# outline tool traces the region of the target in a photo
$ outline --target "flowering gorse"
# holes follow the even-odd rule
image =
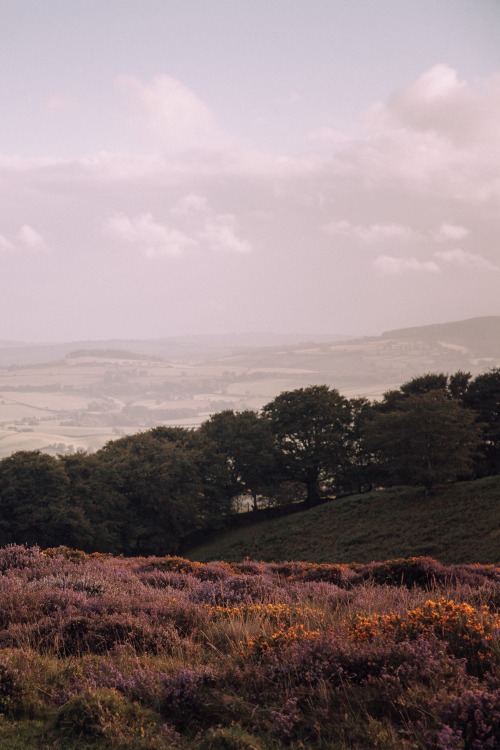
[[[477,662],[489,662],[498,646],[500,631],[500,614],[493,612],[485,605],[479,608],[465,602],[459,602],[443,597],[436,601],[429,599],[422,606],[409,610],[405,614],[391,613],[384,615],[356,616],[353,623],[348,629],[348,637],[356,641],[372,640],[376,637],[390,636],[400,640],[411,639],[421,636],[432,635],[446,642],[451,653],[467,658],[471,666],[477,666]]]

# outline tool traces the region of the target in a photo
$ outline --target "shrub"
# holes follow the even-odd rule
[[[384,584],[388,585],[399,586],[428,588],[451,579],[451,571],[431,558],[423,557],[413,557],[405,559],[396,559],[368,565],[361,571],[361,580],[369,580],[380,585]]]
[[[0,549],[0,572],[3,573],[10,569],[31,569],[37,565],[40,561],[40,547],[27,547],[27,546],[11,544]]]
[[[89,739],[97,739],[113,735],[116,731],[117,723],[128,724],[133,710],[132,706],[118,691],[111,689],[101,688],[93,691],[89,690],[74,696],[58,709],[54,727],[66,736]]]
[[[233,726],[233,727],[210,729],[201,742],[199,746],[200,750],[262,750],[263,746],[257,738],[247,733],[239,727]]]
[[[446,701],[435,702],[430,708],[435,717],[439,717],[441,723],[437,729],[424,729],[423,734],[427,747],[439,750],[496,750],[500,745],[500,688],[490,690],[486,687],[465,690],[459,695],[451,695]]]
[[[207,667],[198,668],[182,668],[177,673],[170,676],[164,680],[160,712],[179,729],[185,728],[189,724],[196,724],[206,717],[209,699],[209,687],[214,685],[215,679],[214,671]]]
[[[4,646],[23,647],[29,646],[43,653],[52,654],[64,657],[71,656],[80,656],[85,653],[106,654],[117,646],[125,644],[138,653],[170,653],[180,645],[181,639],[172,625],[160,627],[154,626],[145,618],[135,618],[128,614],[112,614],[95,617],[74,613],[56,622],[51,616],[41,618],[39,622],[18,626],[12,626],[1,634],[0,644]]]
[[[0,714],[11,715],[16,714],[21,708],[23,693],[18,677],[17,672],[3,662],[0,662]]]
[[[357,616],[347,636],[357,642],[378,637],[394,637],[399,640],[412,639],[422,636],[434,636],[445,642],[450,653],[460,657],[465,657],[472,673],[482,674],[491,664],[492,659],[496,659],[494,651],[498,642],[498,634],[500,630],[500,615],[490,612],[488,607],[477,608],[465,602],[456,602],[443,597],[437,601],[427,600],[423,606],[408,611],[404,614],[373,615],[369,617]]]

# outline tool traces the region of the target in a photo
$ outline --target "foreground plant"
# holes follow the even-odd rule
[[[118,558],[89,555],[72,550],[11,547],[0,550],[0,750],[24,748],[167,750],[303,750],[307,748],[342,750],[489,750],[500,746],[500,569],[496,566],[444,566],[425,557],[349,566],[300,563],[192,563],[181,558]]]

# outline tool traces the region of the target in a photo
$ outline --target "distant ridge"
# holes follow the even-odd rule
[[[234,357],[234,364],[251,367],[296,367],[322,373],[326,367],[335,385],[345,385],[362,374],[362,382],[372,382],[372,376],[378,371],[377,380],[391,383],[430,369],[486,369],[500,364],[500,316],[485,316],[459,321],[389,330],[378,336],[353,337],[337,334],[279,334],[263,332],[176,336],[152,339],[120,339],[33,343],[0,341],[0,366],[43,364],[62,360],[78,351],[90,352],[98,358],[100,351],[128,353],[129,357],[158,358],[173,362],[221,362],[228,357]],[[410,349],[412,353],[407,362],[401,361],[401,353]],[[379,358],[374,366],[373,355]],[[388,345],[388,340],[396,345]]]
[[[483,316],[457,321],[402,328],[387,331],[382,333],[382,337],[395,337],[418,336],[425,334],[440,336],[443,334],[468,333],[474,333],[481,332],[488,328],[491,333],[500,333],[500,316]]]
[[[383,333],[381,338],[404,339],[418,339],[428,342],[444,342],[464,347],[471,353],[478,357],[500,357],[500,316],[485,316],[460,321],[391,330]]]
[[[250,332],[238,334],[190,335],[150,339],[118,339],[33,343],[0,341],[0,366],[39,364],[62,360],[68,356],[74,356],[72,352],[91,351],[95,357],[100,350],[128,352],[132,354],[184,361],[191,359],[197,360],[208,355],[222,356],[229,351],[260,349],[271,349],[278,346],[296,346],[305,342],[336,342],[349,339],[348,337],[334,334],[277,334],[262,332]]]

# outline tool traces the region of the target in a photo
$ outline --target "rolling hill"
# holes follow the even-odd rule
[[[446,485],[430,498],[419,488],[394,488],[341,498],[323,505],[289,516],[260,522],[248,527],[226,532],[207,544],[195,547],[184,554],[190,559],[202,562],[212,560],[238,561],[246,558],[267,561],[297,560],[313,562],[358,563],[412,556],[430,556],[444,563],[497,563],[500,559],[500,476]]]

